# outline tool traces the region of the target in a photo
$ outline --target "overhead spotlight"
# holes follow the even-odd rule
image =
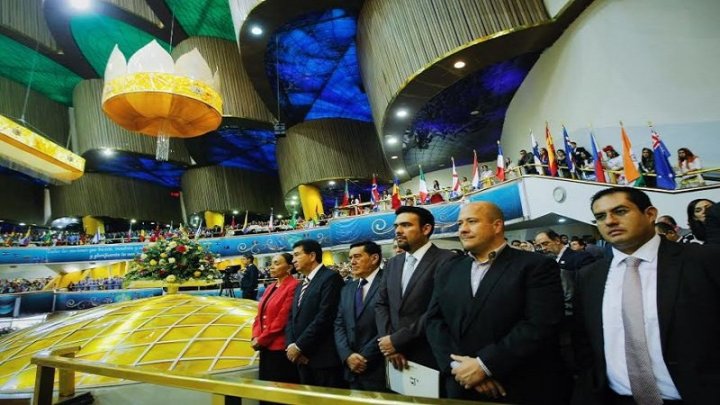
[[[130,222],[132,224],[134,224],[138,221],[135,219],[131,219]]]
[[[298,198],[298,196],[297,195],[293,195],[291,198],[294,200],[297,200]]]
[[[251,27],[250,31],[252,35],[258,36],[262,35],[263,31],[262,28],[256,25],[255,25]]]
[[[397,155],[393,155],[392,154],[391,159],[393,159],[393,160],[398,158],[398,156]]]
[[[465,62],[460,60],[460,61],[455,62],[453,66],[457,69],[461,69],[465,67],[466,65],[466,63]]]
[[[282,214],[278,214],[277,217],[278,219],[282,219],[283,217],[283,215]]]
[[[332,180],[327,183],[331,186],[333,186],[337,183],[336,182]]]
[[[234,215],[236,215],[240,212],[237,210],[233,210],[232,213]]]
[[[112,149],[108,148],[103,148],[101,153],[102,153],[103,156],[109,157],[114,155],[114,151]]]
[[[396,174],[400,175],[405,174],[405,170],[403,169],[398,169],[397,171],[396,169]]]
[[[151,225],[155,225],[157,223],[153,222],[150,222]]]
[[[23,222],[21,222],[17,225],[21,226],[25,226],[26,224]]]
[[[86,11],[90,9],[91,5],[91,0],[69,0],[69,3],[71,7],[77,10],[82,11]]]
[[[399,109],[396,113],[396,117],[400,118],[404,118],[408,116],[409,113],[408,112],[406,109]]]
[[[398,140],[396,137],[392,136],[388,136],[387,138],[386,136],[386,142],[388,145],[392,145],[397,144]]]

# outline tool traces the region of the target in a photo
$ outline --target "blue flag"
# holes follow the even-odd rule
[[[655,171],[657,176],[657,187],[663,189],[672,190],[676,188],[675,173],[669,161],[670,153],[660,138],[659,134],[655,130],[651,128],[651,136],[655,167]]]
[[[566,156],[565,160],[569,171],[572,173],[576,171],[574,160],[574,150],[570,144],[570,140],[566,129],[563,124],[563,129],[564,147]]]

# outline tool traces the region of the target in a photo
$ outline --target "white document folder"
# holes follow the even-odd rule
[[[408,361],[409,368],[404,370],[396,370],[390,362],[386,362],[386,372],[390,388],[393,391],[403,395],[431,398],[439,398],[439,371],[410,361]]]

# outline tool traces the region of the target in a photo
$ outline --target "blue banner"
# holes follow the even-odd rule
[[[247,252],[255,255],[290,251],[293,244],[302,239],[314,239],[324,247],[350,244],[362,240],[384,241],[394,238],[394,213],[390,211],[373,214],[332,219],[328,226],[304,230],[264,234],[205,239],[201,239],[200,243],[211,252],[223,257],[237,256]],[[122,244],[46,247],[0,248],[0,264],[19,264],[97,261],[117,261],[130,260],[140,254],[145,243],[128,243]],[[501,207],[507,221],[523,217],[518,181],[512,181],[467,197],[469,201],[490,201]],[[462,202],[457,201],[424,207],[430,210],[435,217],[436,225],[434,235],[454,236],[457,231],[456,223]]]
[[[56,292],[55,311],[72,310],[78,310],[87,309],[107,304],[156,296],[160,296],[163,292],[162,288],[146,288],[148,289],[126,290],[119,290],[71,292]]]

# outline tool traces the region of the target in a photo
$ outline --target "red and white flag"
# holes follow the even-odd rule
[[[504,165],[505,165],[502,148],[502,147],[499,140],[498,143],[498,154],[496,166],[496,176],[499,180],[504,181],[505,179],[505,169]]]
[[[472,181],[472,186],[475,190],[480,188],[480,180],[479,167],[478,163],[477,154],[475,150],[473,150],[474,158],[473,162]]]
[[[455,161],[454,163],[454,158],[451,157],[452,165],[452,189],[455,193],[456,192],[458,191],[460,187],[460,183],[458,174],[456,170]]]

